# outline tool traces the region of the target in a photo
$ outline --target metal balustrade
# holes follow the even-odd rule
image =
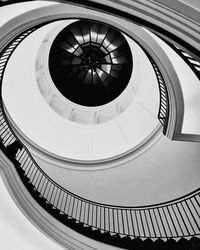
[[[168,122],[169,110],[169,99],[168,94],[164,80],[161,73],[159,69],[153,60],[149,55],[148,57],[152,65],[157,78],[159,89],[160,97],[160,101],[158,114],[158,118],[160,122],[163,126],[163,135],[164,133],[165,135]]]
[[[196,58],[193,53],[193,55],[188,51],[184,48],[177,45],[178,44],[173,44],[165,39],[161,37],[160,38],[172,48],[187,64],[191,69],[200,81],[200,60],[198,56]]]
[[[200,189],[178,199],[160,204],[138,207],[132,207],[118,206],[103,204],[88,200],[76,195],[65,189],[52,180],[37,164],[24,144],[20,149],[16,148],[14,155],[7,153],[10,146],[14,144],[18,139],[14,133],[6,117],[1,100],[0,113],[0,128],[1,148],[14,164],[19,175],[25,186],[38,203],[42,205],[44,209],[60,221],[70,227],[76,230],[96,239],[100,238],[100,234],[104,235],[108,233],[110,238],[119,236],[123,237],[127,236],[131,238],[143,238],[160,239],[179,238],[200,235]],[[152,58],[151,62],[156,74],[160,88],[161,98],[159,117],[162,124],[165,125],[167,113],[167,107],[168,98],[165,85],[161,73]],[[12,53],[21,41],[37,28],[33,28],[20,35],[1,53],[0,60],[0,83],[2,86],[3,75],[6,65]],[[101,233],[93,235],[92,231]],[[87,231],[89,227],[91,231]]]
[[[30,184],[33,191],[37,192],[38,196],[34,196],[38,202],[42,198],[47,205],[46,210],[52,209],[58,212],[55,216],[65,224],[65,221],[74,219],[74,223],[81,226],[89,227],[93,230],[100,230],[101,233],[108,233],[123,236],[146,238],[166,238],[164,239],[186,237],[200,234],[200,194],[199,189],[194,192],[179,199],[156,205],[140,207],[128,207],[103,204],[88,200],[76,195],[65,189],[56,183],[49,177],[43,171],[34,160],[24,144],[21,150],[18,150],[15,158],[10,156],[11,159],[20,172],[26,187],[30,190]],[[0,114],[0,135],[2,143],[6,150],[11,145],[18,140],[8,122],[1,103]],[[0,82],[2,85],[3,74],[7,62],[9,58],[14,50],[22,40],[35,30],[35,28],[24,33],[12,42],[1,55],[0,60]],[[162,95],[161,98],[164,104],[161,104],[160,120],[164,120],[166,113],[166,104],[168,99],[166,95],[165,86],[162,77],[156,64],[151,60],[152,65],[156,73]],[[16,162],[21,163],[16,165]]]
[[[20,163],[20,167],[23,171],[24,176],[26,176],[29,183],[33,185],[34,190],[38,191],[40,197],[44,198],[46,202],[52,206],[52,209],[57,209],[60,214],[69,216],[67,218],[75,219],[77,223],[82,223],[86,226],[89,226],[93,229],[99,229],[103,232],[143,238],[175,238],[196,235],[200,233],[200,200],[199,189],[194,193],[180,199],[174,201],[156,205],[144,207],[123,207],[106,205],[87,200],[72,193],[60,186],[47,176],[30,155],[25,146],[23,146],[23,149],[18,151],[15,159]],[[7,123],[2,111],[1,110],[0,119],[0,135],[4,146],[10,145],[17,139]]]

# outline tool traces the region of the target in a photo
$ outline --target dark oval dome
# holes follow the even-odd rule
[[[49,57],[49,68],[52,79],[57,89],[68,99],[77,104],[87,106],[96,106],[103,105],[110,102],[119,96],[126,87],[130,79],[132,72],[132,54],[128,43],[122,33],[116,29],[112,27],[99,22],[94,21],[80,20],[71,24],[62,30],[55,39],[51,47]]]

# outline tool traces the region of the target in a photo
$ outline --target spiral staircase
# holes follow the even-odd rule
[[[0,116],[0,130],[2,158],[2,167],[8,185],[20,208],[25,211],[28,217],[52,238],[68,249],[110,249],[114,248],[135,249],[200,249],[200,203],[199,188],[180,196],[165,202],[138,206],[134,204],[130,206],[108,204],[87,199],[65,188],[43,170],[43,166],[38,163],[37,156],[41,153],[43,161],[52,157],[50,162],[63,161],[63,158],[48,154],[26,138],[15,126],[1,97]],[[116,99],[127,86],[131,76],[131,72],[134,67],[134,59],[131,58],[129,45],[118,29],[101,21],[80,20],[74,22],[60,32],[51,46],[49,60],[49,70],[56,87],[64,97],[77,104],[86,106],[91,108],[109,103]],[[195,76],[200,80],[200,61],[197,25],[199,28],[198,10],[190,9],[194,15],[191,21],[187,15],[185,18],[190,21],[193,29],[185,31],[184,37],[191,32],[191,36],[186,40],[175,35],[170,29],[176,29],[170,25],[165,29],[157,25],[155,18],[150,22],[147,16],[142,18],[142,12],[149,5],[152,12],[159,14],[158,10],[162,8],[172,13],[171,20],[179,14],[184,19],[185,9],[190,8],[177,2],[177,6],[172,4],[166,7],[164,3],[157,1],[144,1],[139,12],[139,3],[119,1],[100,2],[96,1],[87,1],[84,5],[79,1],[60,1],[61,3],[50,6],[36,9],[17,17],[14,23],[9,22],[2,26],[0,30],[1,37],[0,44],[0,80],[2,97],[2,87],[7,65],[17,47],[29,36],[38,30],[45,24],[61,19],[72,11],[72,17],[77,18],[78,13],[84,8],[90,11],[86,14],[95,16],[92,11],[102,11],[109,14],[141,25],[154,33],[179,55],[190,68]],[[184,92],[180,91],[183,87],[174,74],[169,75],[170,64],[166,60],[163,64],[158,56],[143,42],[141,47],[151,64],[156,77],[160,96],[157,118],[162,126],[162,133],[170,139],[191,141],[198,144],[199,138],[197,133],[192,134],[189,130],[183,133],[181,129],[185,120],[181,105],[186,106]],[[85,161],[71,161],[64,158],[64,164],[81,165],[112,165],[112,159],[95,162]],[[70,246],[69,235],[80,236],[82,243],[78,246],[75,241]],[[114,159],[115,162],[132,156],[133,152],[131,151],[119,159]],[[184,29],[179,26],[179,31],[184,33]],[[16,186],[25,191],[18,192]],[[4,5],[13,1],[0,2]],[[69,234],[66,228],[72,229]],[[54,225],[49,225],[50,220]],[[136,13],[137,9],[140,18]],[[178,7],[182,7],[179,12]]]

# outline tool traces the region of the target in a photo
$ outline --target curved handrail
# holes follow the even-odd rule
[[[191,69],[200,81],[200,61],[196,58],[194,54],[188,51],[183,47],[179,46],[176,44],[174,44],[161,37],[160,38],[172,48],[187,64]]]
[[[63,223],[68,219],[74,219],[76,223],[95,229],[124,236],[129,236],[145,238],[177,238],[190,236],[200,234],[200,215],[199,211],[200,205],[200,190],[198,189],[190,194],[175,200],[151,206],[135,207],[114,206],[95,202],[88,200],[76,195],[65,189],[52,180],[38,165],[34,160],[24,144],[22,149],[17,151],[16,160],[11,156],[10,158],[15,164],[20,176],[28,190],[38,192],[38,196],[34,195],[34,198],[39,202],[42,198],[49,207],[45,208],[48,212],[50,208],[59,212],[53,215]],[[0,136],[6,152],[6,148],[18,139],[15,135],[6,117],[2,103],[1,102],[0,113]],[[21,41],[37,28],[33,28],[21,34],[9,44],[2,53],[0,57],[0,84],[2,84],[3,75],[7,63],[12,53]],[[160,76],[157,66],[152,64],[156,72],[158,72],[157,77]],[[60,218],[61,215],[68,216]]]

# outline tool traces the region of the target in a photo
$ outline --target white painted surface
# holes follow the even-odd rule
[[[190,6],[191,7],[196,8],[194,9],[199,9],[200,11],[200,1],[198,0],[177,0],[184,3]]]
[[[140,68],[139,77],[135,78],[139,81],[138,86],[138,91],[134,99],[127,109],[112,120],[98,125],[84,125],[75,123],[67,120],[57,114],[44,100],[39,90],[35,77],[35,65],[37,52],[44,37],[55,24],[51,24],[33,33],[22,42],[15,51],[8,63],[5,73],[3,83],[3,97],[4,103],[10,115],[16,124],[25,135],[32,141],[41,147],[50,152],[63,157],[79,160],[98,160],[116,156],[129,150],[141,143],[155,128],[159,123],[157,117],[159,102],[159,95],[157,79],[149,60],[139,46],[133,42],[129,42],[134,54],[134,67]],[[135,80],[133,75],[133,81]]]
[[[199,188],[200,172],[199,161],[200,163],[200,147],[198,143],[188,142],[172,141],[163,136],[150,149],[132,161],[120,166],[114,168],[97,171],[78,171],[53,166],[42,161],[35,157],[36,160],[42,169],[55,181],[70,191],[87,199],[99,202],[115,205],[135,206],[155,204],[157,203],[169,201],[187,194]]]
[[[184,134],[195,134],[199,135],[200,133],[200,111],[199,113],[200,107],[200,82],[199,80],[190,68],[184,61],[176,52],[160,39],[156,36],[149,32],[156,40],[160,45],[166,53],[171,61],[179,78],[181,87],[182,89],[184,104],[184,115],[183,120],[182,131],[180,131]]]
[[[46,250],[63,250],[63,248],[59,246],[43,234],[34,226],[27,219],[18,208],[12,199],[3,182],[1,177],[0,180],[0,221],[0,249],[5,250]]]
[[[32,2],[27,2],[14,4],[1,7],[0,10],[0,27],[11,19],[12,19],[17,16],[21,14],[25,13],[29,11],[37,8],[51,5],[56,4],[56,2],[42,1],[30,1]]]

